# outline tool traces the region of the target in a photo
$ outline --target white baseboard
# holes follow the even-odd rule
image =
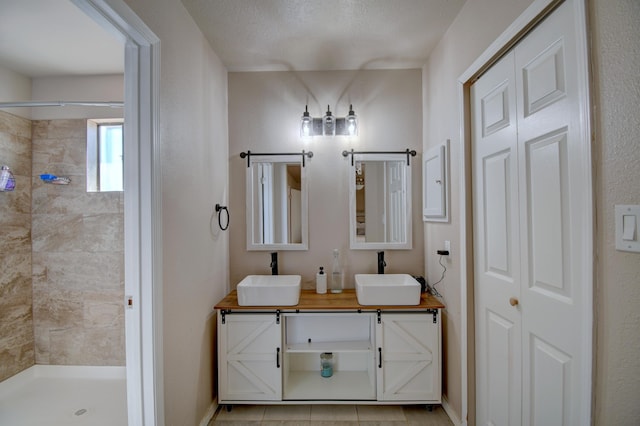
[[[466,420],[464,423],[459,419],[457,415],[449,404],[445,396],[442,396],[442,407],[452,422],[455,426],[466,426]]]
[[[199,426],[208,426],[210,422],[213,418],[218,407],[217,399],[212,402],[212,403],[207,411],[205,415],[202,419],[199,424]]]

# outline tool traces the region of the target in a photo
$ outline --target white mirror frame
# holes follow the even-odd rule
[[[408,250],[412,249],[412,210],[411,165],[407,163],[407,154],[403,153],[399,154],[357,154],[353,153],[353,163],[350,158],[347,163],[349,168],[347,175],[349,188],[349,199],[350,249],[359,250],[378,250],[385,249],[390,250]],[[404,186],[405,194],[405,241],[400,243],[386,242],[361,242],[357,240],[356,207],[356,185],[354,177],[355,164],[358,162],[375,162],[390,161],[402,161],[405,165],[404,175],[405,179]]]
[[[248,251],[301,251],[308,250],[308,187],[307,182],[306,169],[308,161],[304,167],[300,154],[288,155],[261,156],[252,154],[246,172],[246,242]],[[254,170],[253,163],[300,163],[301,205],[301,243],[290,244],[286,243],[267,244],[255,243],[254,237],[255,233],[253,216],[254,214],[253,202],[254,198],[253,177]]]

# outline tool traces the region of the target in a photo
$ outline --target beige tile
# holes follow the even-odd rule
[[[57,252],[84,251],[83,218],[81,214],[34,214],[32,217],[32,246],[34,252]]]
[[[357,421],[358,419],[355,405],[311,405],[311,421]]]
[[[109,213],[103,214],[84,215],[82,222],[83,241],[82,244],[84,251],[95,252],[124,252],[124,217],[122,213]]]
[[[402,406],[388,405],[358,405],[357,409],[358,421],[406,421]]]
[[[265,406],[259,405],[234,405],[231,411],[227,411],[226,407],[221,407],[215,418],[216,426],[219,421],[256,421],[260,422],[264,418]]]
[[[444,411],[441,406],[434,406],[432,411],[428,411],[425,405],[412,405],[410,406],[404,406],[403,411],[409,425],[420,426],[452,426],[453,424]]]
[[[316,421],[313,420],[310,422],[310,426],[357,426],[360,424],[356,421]]]
[[[124,327],[124,308],[122,302],[124,295],[124,291],[113,291],[109,292],[85,292],[83,296],[84,316],[83,314],[84,328]]]
[[[5,212],[0,206],[0,226],[2,230],[2,237],[0,240],[0,252],[3,256],[3,261],[0,267],[6,270],[13,269],[16,265],[4,259],[4,255],[20,253],[30,255],[31,251],[31,215],[16,213],[9,207]]]
[[[308,426],[311,424],[310,420],[264,420],[259,424],[262,426]]]
[[[61,330],[50,330],[50,360],[51,364],[70,365],[124,365],[125,356],[124,347],[124,336],[121,329],[115,328],[89,329],[77,328]]]
[[[276,420],[280,421],[287,420],[310,420],[311,412],[311,405],[269,405],[265,407],[264,421],[271,421]]]

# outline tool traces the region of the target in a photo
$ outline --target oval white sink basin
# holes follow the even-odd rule
[[[418,305],[420,301],[421,284],[410,275],[406,274],[356,274],[355,277],[357,301],[361,305]]]
[[[301,275],[248,275],[237,285],[238,304],[241,306],[293,306],[298,304],[301,286]]]

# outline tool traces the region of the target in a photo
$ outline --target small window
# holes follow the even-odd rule
[[[107,120],[87,120],[87,192],[104,192],[123,191],[123,119],[109,119]]]

